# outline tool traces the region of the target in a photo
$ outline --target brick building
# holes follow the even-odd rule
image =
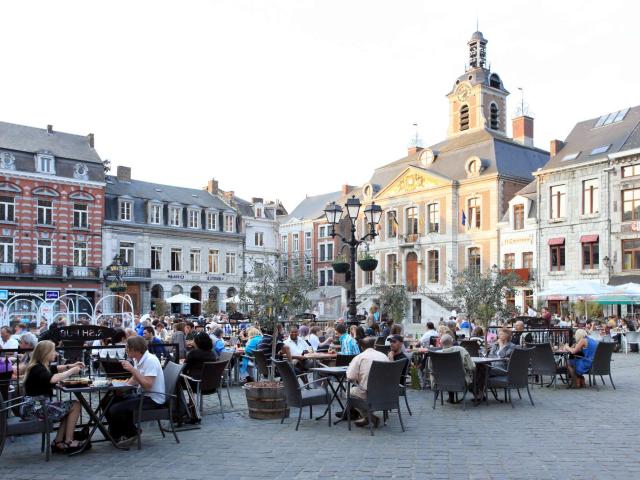
[[[22,300],[13,306],[26,315],[31,315],[44,298],[52,300],[66,294],[81,294],[93,304],[99,299],[102,240],[101,232],[104,208],[104,165],[94,147],[94,134],[84,136],[55,131],[51,125],[43,129],[0,122],[0,301],[7,302],[19,295]],[[92,308],[81,300],[75,307],[80,312],[87,312]]]

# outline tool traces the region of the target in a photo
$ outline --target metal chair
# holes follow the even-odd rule
[[[407,362],[401,374],[399,383],[400,387],[400,396],[404,396],[405,402],[409,415],[412,416],[412,413],[408,402],[407,389],[407,382],[410,381],[410,375],[408,371],[411,364],[412,353],[407,352]]]
[[[140,395],[140,400],[138,408],[134,413],[134,420],[136,424],[138,440],[138,449],[142,449],[141,438],[141,423],[147,421],[157,421],[160,430],[164,439],[165,431],[161,424],[161,420],[165,420],[169,421],[176,443],[180,443],[176,432],[173,418],[174,406],[177,397],[175,393],[179,382],[183,366],[172,362],[167,362],[163,370],[164,374],[165,392],[146,392],[149,393],[163,393],[165,396],[165,403],[162,408],[150,409],[143,409],[143,402],[144,396]]]
[[[336,367],[343,366],[347,366],[350,364],[351,360],[357,356],[356,354],[339,354],[337,355],[336,356],[336,361],[335,365]]]
[[[488,382],[489,389],[504,389],[505,401],[511,403],[512,408],[515,408],[511,400],[511,390],[516,388],[519,398],[522,398],[520,394],[520,388],[526,388],[531,405],[535,406],[529,389],[528,372],[529,364],[533,349],[531,348],[523,348],[517,347],[512,353],[506,370],[496,367],[492,367],[491,371],[501,373],[501,375],[489,377]]]
[[[472,357],[476,357],[480,356],[480,343],[476,340],[464,339],[460,341],[460,346],[461,346],[467,350]]]
[[[527,344],[527,347],[532,347],[531,365],[530,370],[532,375],[540,377],[540,386],[543,387],[543,376],[547,375],[553,377],[547,387],[553,386],[556,387],[557,375],[567,374],[567,367],[558,367],[551,345],[548,343],[536,343],[534,344]]]
[[[469,390],[467,384],[463,361],[461,353],[457,351],[451,352],[432,352],[430,355],[432,373],[434,381],[430,388],[434,391],[433,407],[431,408],[435,409],[438,397],[440,396],[442,406],[444,403],[444,392],[462,392],[463,410],[466,410],[466,395]]]
[[[398,380],[408,362],[407,358],[393,362],[389,362],[373,361],[370,370],[366,387],[366,399],[351,396],[351,385],[357,385],[349,380],[347,390],[347,403],[345,407],[347,414],[349,431],[351,428],[351,408],[356,408],[366,411],[369,422],[370,434],[374,436],[372,421],[372,412],[377,411],[383,411],[385,420],[387,411],[393,410],[397,410],[402,431],[405,431],[401,415],[399,402],[400,392],[400,387]]]
[[[254,356],[256,371],[256,381],[260,381],[260,377],[269,378],[269,361],[266,356],[264,352],[257,350],[253,352]]]
[[[604,386],[605,382],[603,376],[608,374],[612,386],[615,391],[616,387],[612,379],[611,372],[611,362],[612,354],[616,344],[615,343],[599,342],[595,350],[594,356],[591,367],[588,373],[589,377],[589,384],[594,386],[598,389],[596,376],[600,376]],[[592,381],[592,376],[593,378],[593,384]]]
[[[331,426],[332,417],[331,412],[331,396],[326,383],[323,388],[319,389],[318,388],[308,389],[310,385],[327,380],[322,378],[309,382],[300,384],[298,379],[292,366],[288,361],[276,361],[275,364],[284,384],[287,404],[288,407],[295,407],[299,409],[298,419],[296,425],[296,431],[298,430],[301,418],[303,407],[309,406],[310,418],[313,419],[313,405],[328,405],[328,424]],[[283,423],[286,415],[286,408],[281,419],[281,424]]]
[[[629,345],[638,345],[640,350],[640,332],[636,331],[629,331],[624,334],[622,338],[625,354],[628,354],[629,349]]]
[[[227,364],[225,368],[224,379],[225,377],[225,384],[227,392],[231,407],[234,408],[230,393],[230,387],[232,380],[232,366],[231,364],[234,357],[234,352],[222,351],[218,357],[218,361],[225,361]]]
[[[389,353],[391,348],[390,345],[380,345],[376,344],[374,348],[378,351],[386,355]]]
[[[23,397],[17,397],[10,400],[4,401],[4,397],[0,393],[0,455],[1,455],[7,438],[11,436],[18,436],[41,433],[42,437],[41,446],[41,451],[45,453],[46,462],[50,460],[50,455],[51,451],[50,444],[50,434],[53,429],[52,425],[47,416],[47,408],[42,408],[44,418],[41,420],[37,419],[24,421],[18,417],[9,417],[10,411],[25,403]],[[42,406],[46,404],[46,399],[43,397],[39,399]]]
[[[223,419],[224,418],[222,397],[221,392],[222,381],[227,364],[227,361],[219,361],[215,362],[207,362],[203,363],[201,375],[199,379],[195,379],[184,375],[190,382],[194,382],[197,386],[196,394],[199,400],[200,414],[204,414],[204,396],[207,395],[217,394],[219,401],[220,409],[220,413]]]
[[[122,366],[120,359],[113,359],[106,357],[108,358],[101,358],[99,361],[100,368],[102,369],[105,374],[107,378],[118,379],[127,379],[132,375],[125,370]]]

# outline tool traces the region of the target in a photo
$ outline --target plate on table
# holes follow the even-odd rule
[[[112,382],[112,386],[117,387],[121,387],[129,385],[126,381],[117,380],[113,380]]]
[[[68,387],[88,387],[91,383],[91,379],[87,377],[73,377],[73,376],[66,379],[61,382],[63,386]]]

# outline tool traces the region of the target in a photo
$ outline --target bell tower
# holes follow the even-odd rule
[[[504,87],[500,78],[496,73],[490,71],[486,56],[486,46],[488,42],[480,31],[475,31],[468,43],[468,64],[465,69],[465,73],[457,79],[452,90],[447,96],[450,106],[448,133],[449,137],[481,129],[485,129],[506,135],[506,97],[510,94]]]

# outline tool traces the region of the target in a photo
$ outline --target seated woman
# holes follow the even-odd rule
[[[511,342],[512,332],[509,328],[500,328],[498,335],[498,340],[491,345],[488,356],[491,357],[498,357],[504,359],[504,361],[495,363],[494,366],[498,367],[504,370],[507,370],[508,360],[516,346],[516,345]]]
[[[47,339],[39,342],[31,354],[31,357],[26,369],[24,384],[25,396],[25,403],[21,407],[21,417],[25,419],[44,418],[42,406],[35,397],[43,396],[48,400],[45,405],[49,421],[60,422],[60,427],[52,447],[52,452],[69,453],[78,449],[82,445],[74,439],[74,430],[81,411],[79,401],[51,401],[53,394],[53,385],[73,375],[80,373],[84,368],[84,364],[80,362],[68,365],[55,366],[50,364],[56,357],[55,344]]]
[[[261,331],[254,327],[250,327],[247,331],[248,340],[244,350],[245,358],[243,358],[240,368],[240,372],[241,378],[245,379],[247,382],[251,382],[255,376],[253,369],[253,365],[251,365],[248,357],[253,355],[262,339]]]
[[[185,360],[183,373],[195,379],[201,379],[203,364],[206,362],[215,362],[217,358],[216,354],[212,351],[213,346],[211,338],[205,332],[199,332],[194,337],[195,348],[187,354],[186,360]]]
[[[574,333],[575,343],[574,347],[564,349],[576,358],[571,358],[567,367],[572,380],[568,388],[582,388],[586,385],[583,375],[589,372],[598,342],[587,335],[587,332],[583,329],[579,329]]]

